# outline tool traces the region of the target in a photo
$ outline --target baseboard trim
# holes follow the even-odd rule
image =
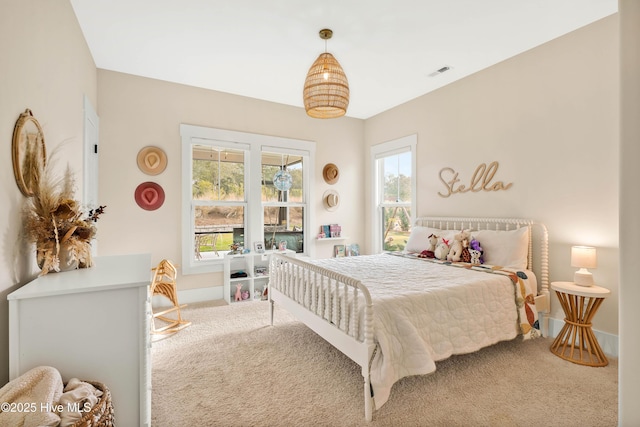
[[[178,300],[180,304],[190,304],[215,300],[219,300],[223,299],[223,286],[218,286],[216,287],[211,287],[181,290],[178,291]],[[154,307],[165,307],[170,306],[169,300],[161,295],[154,295],[152,299],[152,303]]]
[[[619,336],[593,329],[593,331],[604,353],[608,356],[617,358],[619,353]],[[548,333],[549,337],[554,338],[557,336],[564,325],[564,320],[562,319],[549,318],[549,329]]]

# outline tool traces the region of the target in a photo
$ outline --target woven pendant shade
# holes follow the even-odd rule
[[[347,78],[341,66],[332,54],[325,52],[320,55],[308,71],[304,86],[303,97],[305,109],[308,115],[315,118],[336,118],[345,115],[349,102],[349,88]],[[331,30],[322,30],[319,35],[325,40],[331,37]]]

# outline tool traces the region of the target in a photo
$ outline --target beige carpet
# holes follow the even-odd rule
[[[153,426],[406,426],[617,426],[617,360],[610,358],[610,365],[603,368],[584,367],[562,360],[549,352],[550,340],[514,341],[501,343],[473,354],[457,356],[438,363],[437,371],[430,375],[406,378],[395,384],[388,402],[374,414],[373,423],[366,424],[364,420],[362,375],[357,365],[283,310],[276,310],[275,327],[269,326],[268,303],[252,301],[220,306],[209,304],[191,305],[183,310],[183,317],[192,321],[193,325],[173,336],[154,342],[152,350],[153,371],[152,418]]]

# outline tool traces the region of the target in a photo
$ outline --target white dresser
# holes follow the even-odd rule
[[[65,383],[73,377],[104,383],[111,391],[116,423],[122,426],[149,426],[151,402],[151,360],[150,353],[148,288],[151,276],[151,254],[136,254],[130,255],[96,257],[94,267],[58,273],[50,273],[34,280],[8,295],[9,305],[9,374],[11,380],[32,368],[44,365],[59,369]]]

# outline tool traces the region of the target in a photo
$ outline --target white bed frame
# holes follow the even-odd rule
[[[370,294],[365,285],[355,279],[287,255],[275,253],[271,257],[269,291],[271,325],[273,325],[274,304],[277,303],[347,356],[361,366],[364,383],[364,399],[365,419],[371,422],[373,411],[373,400],[371,396],[370,367],[376,347],[373,330],[373,308]],[[472,229],[511,230],[523,227],[529,227],[528,269],[534,271],[538,282],[538,294],[535,299],[542,333],[546,336],[548,329],[548,317],[550,302],[548,263],[548,234],[545,225],[526,219],[425,217],[417,219],[416,225],[426,226],[448,230]],[[363,332],[358,330],[359,323],[356,317],[363,300],[364,302]],[[351,313],[351,318],[342,318],[342,313]],[[345,298],[333,298],[329,296],[343,294]],[[330,290],[332,292],[319,292],[320,288]],[[350,307],[344,307],[345,301],[349,301]]]

